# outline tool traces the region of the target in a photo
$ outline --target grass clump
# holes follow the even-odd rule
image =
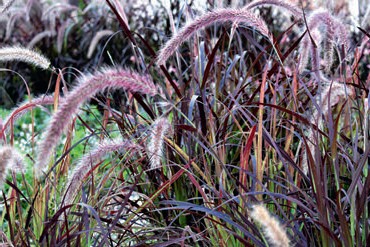
[[[32,69],[50,79],[39,83],[49,84],[43,95],[29,99],[1,117],[0,156],[3,187],[0,202],[0,242],[27,246],[242,246],[365,246],[370,235],[368,223],[370,177],[368,171],[369,141],[368,94],[370,38],[365,26],[351,32],[350,18],[343,9],[343,22],[339,22],[334,8],[322,10],[281,1],[255,1],[245,6],[227,6],[220,1],[200,11],[185,3],[173,2],[168,6],[158,6],[151,19],[140,22],[130,9],[138,6],[108,1],[80,1],[78,6],[46,3],[26,13],[31,17],[41,15],[40,26],[51,24],[33,35],[56,29],[58,38],[50,47],[60,47],[48,58],[55,68],[44,71],[32,63],[26,68],[6,56],[7,65],[16,67],[18,75],[27,74]],[[28,143],[32,148],[26,153],[14,150],[22,122],[32,123]],[[13,169],[8,161],[17,161],[21,155],[32,168],[25,171]],[[14,26],[14,37],[26,48],[33,40],[19,35],[23,24]],[[88,42],[80,35],[90,26],[96,27]],[[66,32],[86,42],[73,44]],[[39,107],[49,118],[38,119]],[[277,9],[287,10],[294,18],[281,14]],[[76,54],[62,55],[64,44],[68,51]],[[11,12],[17,5],[9,5],[4,13]],[[162,19],[155,19],[156,13],[163,13]],[[71,61],[70,67],[57,61]],[[33,125],[42,121],[46,128]],[[25,75],[25,86],[32,81]]]

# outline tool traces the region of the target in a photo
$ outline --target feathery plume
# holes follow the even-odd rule
[[[11,112],[5,120],[3,124],[0,129],[0,134],[3,134],[8,128],[13,121],[13,123],[28,111],[37,106],[44,105],[49,105],[54,104],[54,96],[48,95],[42,95],[42,96],[32,99],[31,101],[27,100],[22,103]]]
[[[4,61],[4,62],[17,60],[15,61],[20,61],[32,64],[45,70],[49,68],[51,64],[49,60],[45,57],[39,53],[35,51],[23,47],[17,46],[10,46],[8,47],[4,47],[0,48],[0,61]]]
[[[0,147],[0,187],[1,187],[9,169],[15,172],[23,172],[24,168],[24,162],[22,157],[15,148],[7,145],[5,146]]]
[[[159,168],[161,164],[161,158],[163,155],[163,151],[164,139],[165,135],[171,131],[171,126],[167,118],[160,118],[153,122],[151,132],[149,136],[150,140],[148,144],[147,151],[149,155],[151,168],[154,169]]]
[[[27,15],[27,11],[26,13],[25,9],[18,9],[16,12],[12,13],[11,14],[7,21],[6,29],[5,40],[9,40],[13,32],[13,29],[16,21],[23,18],[24,20]]]
[[[102,31],[98,31],[93,38],[89,46],[88,52],[87,54],[87,58],[91,58],[92,55],[97,45],[101,38],[103,38],[105,36],[112,35],[113,33],[113,31],[109,30],[100,30]]]
[[[33,38],[29,43],[27,46],[27,49],[31,49],[39,42],[43,39],[47,37],[51,37],[56,35],[56,32],[54,31],[46,30],[44,31],[39,33],[35,36]]]
[[[316,51],[319,55],[321,51],[321,43],[324,42],[324,59],[326,66],[327,73],[333,63],[333,51],[335,47],[334,44],[336,41],[339,46],[343,45],[347,51],[349,45],[348,36],[345,26],[338,20],[325,10],[316,10],[309,16],[307,26],[311,33],[317,32],[321,37],[323,33],[319,28],[323,27],[326,29],[325,36],[321,38],[320,42],[315,43],[317,47],[312,43],[308,34],[307,33],[300,43],[300,47],[301,61],[299,67],[299,71],[303,71],[306,66],[308,62],[308,51],[306,50],[311,50],[311,58],[315,59]],[[312,64],[312,70],[317,71],[319,70],[318,64],[320,64],[320,57],[318,56],[314,64]]]
[[[294,17],[294,18],[301,19],[303,18],[303,14],[301,10],[301,9],[296,6],[285,1],[279,0],[256,0],[258,1],[254,1],[246,5],[243,9],[249,10],[260,6],[267,5],[272,5],[283,8],[291,13]]]
[[[333,43],[335,34],[334,32],[333,19],[331,15],[326,11],[320,11],[316,11],[311,14],[308,19],[308,28],[310,31],[311,36],[314,40],[315,44],[314,45],[307,33],[302,41],[300,48],[301,57],[300,70],[301,72],[308,62],[308,50],[311,50],[311,59],[312,61],[311,66],[313,71],[318,72],[320,69],[320,56],[318,55],[321,51],[321,42],[324,41],[326,42],[325,47],[325,52],[324,52],[326,59],[330,59],[330,64],[326,65],[329,69],[332,61],[332,55]],[[318,29],[322,24],[326,29],[326,39],[323,39],[321,33]]]
[[[321,101],[319,103],[322,115],[325,117],[327,117],[329,109],[330,108],[338,104],[342,99],[346,99],[348,97],[353,97],[355,94],[354,90],[344,84],[336,82],[328,83],[328,80],[325,85],[319,98]],[[308,172],[307,148],[309,149],[314,158],[316,153],[316,145],[312,142],[314,133],[311,127],[307,134],[307,138],[309,139],[307,147],[303,150],[302,161],[302,169],[305,174],[309,173]],[[312,119],[312,124],[318,123],[318,127],[322,129],[323,123],[323,119],[319,116],[319,112],[315,108]]]
[[[248,10],[238,9],[218,9],[205,14],[199,17],[180,29],[178,33],[173,36],[164,46],[160,51],[157,60],[157,65],[164,65],[166,61],[184,41],[191,37],[194,33],[200,29],[208,26],[217,22],[223,22],[230,21],[239,23],[244,22],[248,25],[254,28],[269,39],[272,43],[272,37],[264,21],[260,18],[256,16]]]
[[[6,147],[2,147],[0,150],[0,186],[2,186],[4,180],[8,169],[8,165],[10,160],[12,156],[12,153],[10,148]]]
[[[35,166],[37,175],[41,175],[42,171],[49,159],[51,153],[53,149],[57,144],[60,137],[81,105],[97,93],[110,88],[115,89],[123,89],[132,92],[136,92],[153,96],[157,93],[154,85],[151,79],[147,76],[143,76],[133,72],[119,68],[107,68],[92,75],[82,77],[78,80],[78,84],[62,101],[58,109],[53,115],[52,119],[38,147],[38,155]]]
[[[76,166],[68,180],[67,184],[65,197],[64,204],[67,205],[71,204],[76,195],[78,190],[81,186],[86,175],[92,170],[92,166],[105,155],[110,153],[119,151],[126,152],[130,150],[141,150],[142,148],[138,145],[127,140],[123,141],[114,140],[110,140],[102,143],[96,148],[89,153],[83,156]]]
[[[350,46],[349,39],[348,28],[339,21],[338,19],[334,18],[335,32],[336,36],[335,37],[337,45],[341,48],[341,45],[343,45],[346,52],[349,48],[349,44]]]
[[[290,242],[289,239],[286,234],[285,230],[277,220],[272,216],[270,214],[266,208],[264,206],[260,205],[254,205],[250,213],[251,218],[255,221],[259,223],[262,227],[264,235],[269,243],[273,246],[278,247],[286,247],[290,246]]]

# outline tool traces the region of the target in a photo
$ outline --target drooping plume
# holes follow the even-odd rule
[[[250,215],[252,219],[260,224],[263,231],[264,235],[271,246],[278,247],[286,247],[290,246],[290,242],[285,230],[281,224],[272,216],[271,215],[265,207],[261,205],[254,205],[251,212],[250,211]]]
[[[101,30],[96,33],[91,42],[88,49],[87,58],[91,58],[94,51],[98,43],[103,37],[108,36],[113,34],[113,31],[111,30]]]
[[[148,156],[149,154],[150,164],[152,169],[159,168],[161,165],[161,159],[163,155],[163,151],[164,139],[165,135],[171,131],[171,126],[167,118],[160,118],[153,122],[152,129],[150,130],[149,141],[147,148]]]
[[[35,51],[23,47],[17,46],[7,46],[9,47],[4,47],[0,48],[0,61],[6,62],[11,61],[20,61],[28,63],[46,70],[47,69],[49,68],[51,64],[49,60],[45,57],[39,53]]]
[[[166,43],[162,49],[161,49],[157,58],[157,65],[164,65],[167,60],[184,41],[191,37],[194,33],[200,29],[219,22],[225,22],[229,21],[232,22],[245,23],[249,26],[255,29],[265,36],[272,42],[272,37],[264,21],[260,18],[256,16],[248,10],[238,9],[218,9],[205,14],[199,17],[191,22],[185,26]]]
[[[41,32],[34,36],[32,40],[28,43],[27,48],[27,49],[31,49],[44,38],[48,38],[52,37],[56,35],[56,32],[54,31],[46,30],[42,32]]]
[[[115,152],[125,152],[134,150],[137,151],[142,149],[140,146],[127,140],[123,141],[112,140],[104,142],[87,154],[83,156],[76,166],[68,180],[67,184],[64,204],[67,205],[71,204],[83,182],[84,179],[88,173],[92,171],[92,166],[96,163],[104,156],[110,153]]]
[[[94,95],[107,89],[122,89],[131,92],[136,92],[153,96],[157,93],[156,88],[151,79],[147,76],[140,75],[134,72],[120,68],[107,68],[92,75],[82,77],[78,80],[78,84],[62,101],[57,111],[53,115],[52,119],[47,129],[44,134],[38,147],[38,155],[35,166],[37,175],[41,175],[42,171],[49,160],[52,151],[57,144],[59,139],[75,114],[77,113],[80,106]]]
[[[338,20],[332,16],[329,12],[321,10],[317,10],[310,14],[307,25],[309,32],[319,34],[321,38],[318,43],[316,40],[314,45],[307,32],[300,44],[300,48],[301,60],[299,67],[300,72],[307,66],[309,57],[308,55],[308,51],[311,51],[311,58],[318,59],[311,64],[312,71],[319,71],[320,60],[321,60],[320,56],[316,56],[316,54],[321,54],[322,50],[324,54],[323,60],[325,61],[325,68],[327,72],[329,71],[334,59],[333,59],[335,44],[337,44],[337,48],[341,49],[342,44],[346,52],[349,46],[348,35],[345,26]],[[321,28],[325,28],[325,32],[322,32]],[[338,54],[342,54],[339,51]]]

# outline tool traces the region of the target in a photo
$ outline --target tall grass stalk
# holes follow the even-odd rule
[[[48,128],[44,134],[38,148],[38,154],[35,167],[36,173],[39,177],[49,160],[50,155],[53,149],[56,145],[63,132],[70,122],[73,116],[78,112],[78,108],[95,94],[109,88],[118,89],[123,89],[129,92],[137,92],[154,96],[157,92],[153,83],[148,76],[142,76],[128,70],[117,68],[106,68],[101,71],[89,76],[85,76],[78,79],[79,83],[63,100],[60,106],[53,116]]]

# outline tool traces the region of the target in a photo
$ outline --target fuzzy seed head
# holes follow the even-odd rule
[[[151,131],[149,137],[149,142],[147,147],[147,151],[150,159],[150,165],[152,169],[160,168],[161,164],[161,159],[163,155],[164,138],[166,134],[168,134],[171,130],[171,126],[167,118],[159,118],[153,123]]]
[[[264,21],[260,18],[256,16],[248,10],[238,9],[219,9],[207,13],[199,17],[191,22],[185,26],[166,43],[162,49],[161,49],[157,58],[157,65],[164,65],[167,60],[176,50],[181,44],[189,38],[197,31],[202,28],[209,26],[218,22],[226,22],[228,21],[241,23],[245,23],[251,27],[255,28],[258,31],[263,35],[269,38],[272,43],[272,37]]]
[[[343,23],[339,20],[334,17],[328,12],[326,10],[318,9],[310,14],[307,22],[308,30],[310,30],[311,36],[321,36],[318,43],[315,39],[316,48],[311,41],[308,32],[302,40],[300,44],[300,48],[301,60],[299,67],[299,71],[303,71],[306,66],[308,62],[308,51],[311,51],[312,67],[311,65],[313,71],[318,71],[321,58],[320,59],[319,53],[320,55],[322,50],[324,54],[323,60],[324,59],[326,66],[326,70],[328,73],[333,62],[335,43],[340,49],[343,44],[346,52],[349,46],[349,42],[348,38],[347,29]],[[322,79],[319,75],[317,79]],[[325,32],[321,31],[324,27]]]
[[[271,215],[265,207],[261,205],[255,205],[252,210],[250,214],[250,215],[252,219],[260,224],[264,234],[267,240],[272,246],[279,247],[286,247],[290,246],[290,242],[289,239],[286,234],[285,230],[277,220],[273,217]]]
[[[24,170],[24,161],[22,157],[15,148],[14,148],[10,146],[2,146],[4,147],[0,147],[0,187],[1,187],[6,176],[8,170],[11,170],[15,172],[23,172]]]
[[[96,33],[91,42],[88,49],[87,58],[91,58],[94,51],[99,42],[103,37],[108,36],[113,34],[113,31],[109,30],[101,30]]]
[[[45,70],[49,68],[51,64],[49,60],[45,57],[39,53],[35,51],[23,47],[17,46],[10,46],[8,47],[4,47],[0,48],[0,61],[6,62],[11,61],[20,61],[28,63],[40,68],[45,69]]]

